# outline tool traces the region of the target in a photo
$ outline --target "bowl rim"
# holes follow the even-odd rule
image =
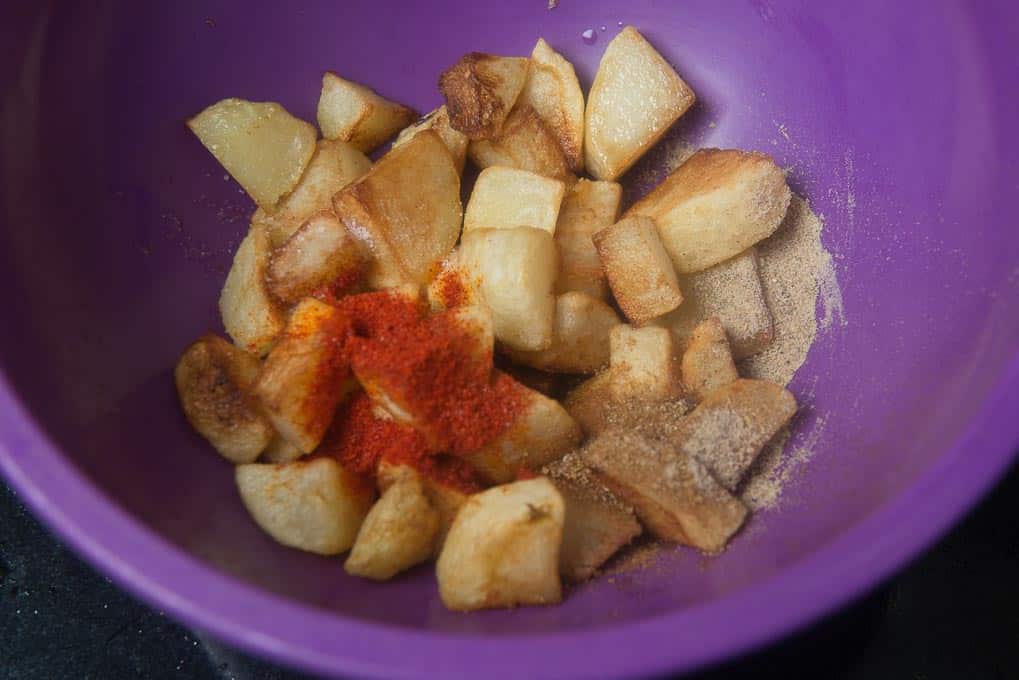
[[[483,636],[414,631],[406,628],[366,622],[293,602],[224,574],[166,540],[121,509],[67,460],[18,398],[6,375],[0,370],[0,471],[28,507],[84,560],[138,598],[184,623],[244,650],[305,671],[385,678],[431,678],[473,675],[484,664],[491,677],[611,677],[687,671],[745,653],[790,634],[868,592],[923,551],[950,529],[1006,471],[1019,446],[1019,352],[1014,353],[963,435],[908,488],[814,552],[764,582],[742,588],[719,599],[674,612],[594,630],[551,634]],[[697,637],[674,634],[692,626],[701,632]]]

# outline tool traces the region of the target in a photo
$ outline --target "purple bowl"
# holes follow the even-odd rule
[[[259,6],[223,1],[211,3],[6,3],[0,11],[0,38],[9,51],[0,68],[2,87],[0,282],[6,301],[0,338],[0,469],[24,500],[70,545],[125,588],[189,624],[251,651],[315,672],[383,677],[454,677],[485,671],[489,677],[616,676],[691,669],[775,639],[860,595],[938,538],[999,477],[1019,443],[1019,235],[1010,199],[1019,187],[1019,143],[1010,129],[1017,99],[1016,10],[1006,3],[920,2],[622,2],[566,0],[550,12],[543,1],[408,3],[357,2]],[[680,126],[698,144],[764,149],[792,170],[791,181],[826,218],[825,244],[835,255],[845,319],[820,335],[793,386],[806,402],[797,437],[814,436],[817,454],[778,510],[759,515],[725,555],[708,561],[684,550],[668,554],[654,567],[585,585],[560,607],[461,615],[443,610],[428,568],[383,586],[352,580],[337,563],[277,547],[249,522],[232,488],[231,469],[186,427],[176,403],[169,370],[186,342],[217,324],[216,296],[252,205],[183,126],[184,118],[225,95],[277,101],[312,121],[322,69],[333,69],[425,110],[437,104],[436,75],[466,50],[525,55],[540,34],[565,53],[588,84],[605,45],[623,23],[634,23],[675,64],[701,97],[699,107]]]

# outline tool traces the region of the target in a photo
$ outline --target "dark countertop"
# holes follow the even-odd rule
[[[773,647],[697,676],[703,680],[726,680],[761,677],[923,680],[1019,678],[1019,516],[1019,469],[1017,465],[989,497],[944,540],[883,587],[850,608]],[[254,659],[181,627],[127,595],[85,565],[47,533],[21,505],[14,494],[0,484],[0,678],[7,680],[86,678],[100,680],[182,678],[205,680],[295,680],[304,677]]]

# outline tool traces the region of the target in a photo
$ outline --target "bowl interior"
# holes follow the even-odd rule
[[[1015,77],[990,58],[988,18],[954,3],[854,1],[851,11],[828,3],[609,2],[564,0],[552,11],[541,2],[448,1],[440,3],[307,3],[250,8],[240,3],[98,3],[23,17],[23,73],[3,75],[18,88],[4,115],[4,229],[0,234],[0,289],[7,292],[7,318],[0,326],[1,369],[40,424],[91,483],[169,544],[241,581],[335,616],[420,630],[495,635],[593,630],[713,603],[742,589],[758,587],[829,544],[913,486],[957,441],[1014,356],[1019,338],[1019,238],[1001,198],[1015,192],[1015,159],[1003,142],[1004,114],[994,82]],[[219,330],[216,297],[253,205],[182,124],[187,117],[224,96],[278,101],[295,114],[313,122],[321,72],[329,68],[426,112],[440,103],[436,75],[467,50],[526,55],[540,35],[574,62],[586,88],[605,46],[624,23],[638,26],[691,84],[700,100],[671,135],[698,145],[757,149],[773,154],[826,223],[822,241],[833,255],[841,295],[819,303],[820,333],[792,387],[803,404],[792,446],[816,451],[777,509],[759,514],[724,555],[710,560],[681,549],[664,555],[655,566],[584,585],[560,607],[461,616],[443,610],[428,567],[380,587],[347,577],[338,562],[285,550],[264,537],[246,516],[232,487],[231,469],[188,429],[175,400],[170,371],[183,346],[205,330]]]

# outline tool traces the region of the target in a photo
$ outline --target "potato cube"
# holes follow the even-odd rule
[[[612,429],[602,433],[584,449],[582,458],[599,476],[606,485],[624,501],[632,505],[644,526],[659,538],[698,548],[707,553],[719,553],[743,523],[748,513],[744,504],[717,482],[705,466],[693,457],[662,440],[648,437],[632,431]]]
[[[569,292],[556,297],[556,318],[552,344],[547,349],[534,351],[519,351],[506,348],[504,353],[518,363],[545,370],[567,373],[594,373],[609,363],[609,331],[621,322],[614,309],[602,301],[580,292]]]
[[[527,171],[497,166],[484,169],[478,176],[464,215],[464,233],[479,229],[513,228],[523,226],[541,229],[554,235],[561,202],[565,191],[565,185],[560,181],[538,175]]]
[[[529,171],[544,176],[572,182],[574,178],[570,170],[568,162],[555,136],[538,114],[529,104],[518,104],[507,117],[500,131],[485,139],[469,142],[468,155],[473,163],[480,168],[503,166]]]
[[[630,168],[639,157],[660,139],[674,122],[694,104],[694,93],[669,64],[633,27],[627,26],[608,45],[603,55],[588,97],[586,112],[585,160],[588,172],[597,179],[614,180]]]
[[[252,223],[266,227],[273,249],[278,248],[312,216],[323,211],[331,211],[333,195],[369,170],[371,166],[370,159],[351,145],[339,140],[320,140],[307,169],[292,192],[285,196],[271,212],[259,207],[252,218]]]
[[[504,57],[475,52],[464,56],[455,64],[441,74],[438,87],[444,96],[452,127],[463,133],[471,140],[485,139],[498,133],[521,92],[527,77],[529,60],[525,58]]]
[[[261,461],[265,463],[286,463],[294,461],[305,455],[302,450],[278,434],[275,435],[261,455]]]
[[[383,98],[368,87],[344,79],[331,72],[326,72],[323,76],[317,114],[319,126],[326,139],[340,139],[350,143],[362,152],[370,153],[391,138],[417,118],[417,113],[410,108]]]
[[[452,127],[446,105],[443,105],[429,113],[400,132],[393,144],[394,148],[408,141],[418,132],[425,129],[432,129],[438,134],[453,157],[458,172],[462,173],[467,154],[468,138],[462,133]]]
[[[460,509],[466,502],[472,493],[462,488],[450,484],[445,481],[425,476],[409,465],[383,460],[379,464],[377,475],[380,490],[385,493],[389,486],[406,477],[412,476],[421,480],[427,497],[439,514],[439,528],[434,541],[434,553],[436,557],[444,545],[448,532]],[[461,463],[460,458],[439,456],[443,463]]]
[[[337,406],[351,390],[349,366],[344,356],[343,342],[350,329],[349,319],[339,309],[307,297],[293,311],[283,335],[265,361],[253,390],[280,435],[306,453],[312,452],[318,445],[331,422]]]
[[[737,380],[739,376],[731,353],[725,331],[717,317],[711,317],[697,326],[694,330],[681,361],[681,372],[685,388],[697,401],[701,401],[714,391]]]
[[[574,172],[582,172],[584,168],[583,149],[584,123],[584,96],[572,64],[549,46],[544,39],[540,38],[532,51],[529,73],[519,100],[518,108],[521,102],[532,107],[551,130],[563,151],[569,166]]]
[[[616,401],[624,403],[631,400],[640,401],[663,401],[682,395],[682,387],[678,363],[675,356],[673,337],[667,329],[656,327],[635,328],[620,324],[610,331],[611,392]]]
[[[442,601],[450,610],[464,611],[490,608],[559,603],[562,597],[558,566],[564,519],[564,501],[553,484],[545,477],[495,487],[471,497],[457,515],[437,563],[437,575]]]
[[[187,121],[188,127],[250,196],[263,208],[272,209],[280,198],[295,187],[308,165],[315,150],[317,135],[313,126],[292,116],[278,103],[267,102],[259,103],[232,98],[219,101]]]
[[[175,371],[175,382],[181,404],[188,421],[196,431],[208,440],[223,457],[235,463],[245,463],[254,461],[274,436],[272,426],[259,410],[257,403],[248,393],[259,369],[259,362],[256,357],[214,335],[205,335],[187,348],[177,364]]]
[[[710,470],[721,485],[731,490],[737,487],[744,474],[764,446],[795,414],[797,407],[794,396],[781,386],[762,380],[739,379],[712,392],[685,418],[670,439],[682,452],[696,458]]]
[[[344,566],[349,574],[380,581],[388,580],[397,574],[431,557],[440,526],[440,514],[428,498],[421,480],[415,476],[406,476],[389,486],[367,514]]]
[[[270,294],[266,281],[266,276],[271,250],[269,238],[264,229],[253,224],[247,236],[239,245],[219,299],[219,309],[225,330],[238,346],[258,355],[264,355],[272,346],[285,324],[284,314]]]
[[[374,501],[375,493],[370,480],[347,470],[330,457],[281,464],[243,464],[235,469],[235,479],[242,501],[256,523],[276,541],[286,546],[322,555],[334,555],[347,550],[352,546],[360,528]]]
[[[632,322],[640,324],[669,312],[679,306],[683,299],[672,263],[659,238],[657,228],[651,219],[639,216],[633,216],[622,220],[597,232],[593,239],[613,294],[621,309]]]
[[[459,258],[471,280],[477,281],[481,299],[492,311],[496,339],[507,346],[518,350],[540,350],[550,346],[553,339],[556,310],[556,301],[553,291],[558,265],[558,258],[553,237],[546,231],[526,226],[509,229],[475,229],[463,235]]]
[[[348,289],[359,281],[367,266],[368,256],[360,242],[355,239],[330,210],[315,214],[277,250],[272,254],[267,273],[267,284],[271,293],[285,305],[290,305],[309,295],[318,288],[325,286]]]
[[[736,150],[702,149],[694,154],[645,197],[629,209],[626,215],[643,215],[653,218],[659,230],[662,242],[679,273],[692,273],[701,271],[735,256],[772,234],[782,222],[792,197],[782,170],[766,154]]]
[[[424,130],[383,156],[367,174],[335,195],[333,201],[334,212],[354,236],[365,243],[373,258],[368,274],[368,284],[374,288],[389,288],[403,283],[426,284],[440,262],[453,249],[460,232],[463,211],[460,196],[460,178],[451,156],[437,133],[431,130]]]
[[[587,436],[593,436],[606,429],[612,425],[612,412],[616,407],[612,390],[612,378],[609,370],[605,370],[590,378],[573,389],[563,400],[563,407],[580,426]]]
[[[438,271],[426,289],[427,299],[430,307],[434,312],[466,305],[482,304],[480,296],[480,284],[462,264],[459,249],[455,249],[440,265]]]
[[[603,300],[608,300],[608,289],[602,264],[592,240],[595,232],[616,222],[622,194],[622,187],[616,182],[602,182],[580,179],[567,191],[562,204],[555,230],[555,236],[561,259],[561,270],[557,281],[556,292],[579,291]]]

